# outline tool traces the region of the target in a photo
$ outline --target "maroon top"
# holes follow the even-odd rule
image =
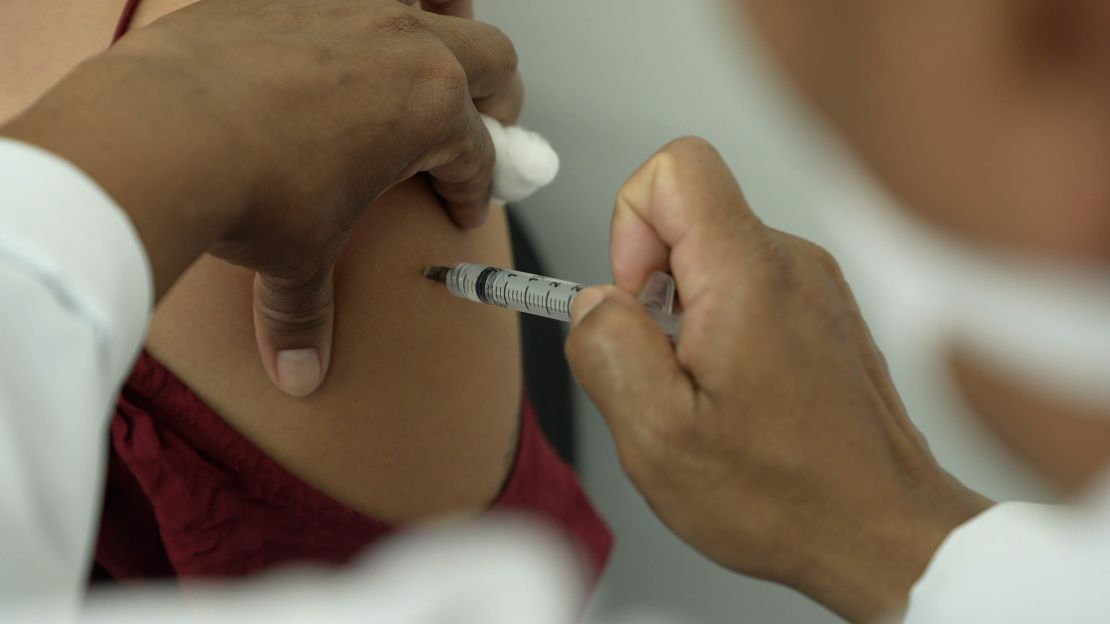
[[[167,368],[144,351],[120,395],[112,423],[108,478],[96,558],[98,575],[114,578],[233,576],[251,574],[284,563],[298,561],[345,562],[397,528],[358,512],[323,494],[284,469],[225,422]],[[517,458],[493,509],[527,514],[559,528],[577,545],[595,582],[611,550],[612,536],[583,492],[573,471],[553,451],[536,423],[531,405],[524,399]],[[126,33],[139,0],[127,0],[115,39]]]
[[[247,575],[293,561],[344,562],[396,528],[353,510],[322,493],[285,470],[227,424],[173,374],[150,355],[142,353],[120,396],[112,423],[109,471],[96,561],[102,572],[115,579],[167,576],[191,577]],[[612,545],[611,535],[586,498],[573,472],[548,445],[525,400],[517,456],[508,479],[492,509],[530,515],[561,529],[578,547],[594,581],[601,572]]]

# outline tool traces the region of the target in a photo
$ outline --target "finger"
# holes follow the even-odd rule
[[[479,111],[497,120],[506,126],[514,126],[519,119],[523,106],[525,94],[524,83],[519,73],[515,73],[511,84],[503,92],[475,100],[475,105]]]
[[[679,406],[693,398],[693,386],[680,368],[670,343],[632,295],[616,287],[595,287],[584,291],[576,297],[572,307],[573,325],[566,344],[566,354],[572,370],[579,384],[604,415],[617,441],[631,440],[636,431],[650,430],[653,418],[668,418],[679,411]]]
[[[265,371],[276,387],[286,394],[296,397],[303,397],[312,393],[323,383],[330,361],[334,315],[334,296],[332,272],[330,268],[305,278],[286,278],[257,274],[254,285],[254,320],[256,341]]]
[[[511,40],[497,28],[484,23],[425,13],[422,19],[427,28],[435,34],[458,60],[467,75],[471,99],[481,103],[482,111],[506,123],[510,123],[518,116],[523,95],[522,83],[517,71],[518,58]]]
[[[425,10],[439,14],[470,19],[474,19],[474,10],[472,0],[422,0],[422,5]]]
[[[724,276],[722,271],[735,271],[743,249],[767,245],[767,234],[760,221],[749,209],[738,184],[722,157],[709,143],[697,138],[685,138],[674,141],[656,154],[635,173],[619,192],[613,216],[610,241],[612,268],[617,286],[636,292],[653,271],[670,270],[674,276],[684,305],[688,305],[714,284],[726,283],[722,279],[735,280],[735,275]]]
[[[489,210],[491,186],[496,154],[491,137],[476,109],[471,108],[464,126],[463,137],[457,141],[454,148],[439,152],[438,156],[434,156],[425,168],[430,175],[434,190],[441,198],[448,213],[457,226],[464,228],[476,227],[484,223]]]

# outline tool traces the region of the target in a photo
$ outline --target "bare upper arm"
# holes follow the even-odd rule
[[[126,0],[3,0],[0,4],[0,118],[2,123],[18,114],[81,62],[109,48]],[[168,13],[193,3],[196,0],[144,0],[139,4],[132,23],[134,28],[145,25]]]
[[[421,275],[424,266],[469,261],[506,266],[511,262],[503,210],[495,209],[485,227],[464,233],[452,225],[425,183],[415,181],[396,187],[363,216],[336,269],[336,321],[332,365],[323,387],[306,399],[293,399],[274,390],[262,369],[254,344],[251,315],[251,273],[206,256],[169,292],[153,319],[147,347],[232,425],[283,466],[326,493],[359,510],[390,522],[405,523],[434,515],[477,511],[495,498],[509,470],[518,426],[522,379],[516,318],[509,312],[452,298]]]
[[[0,106],[0,124],[13,117],[29,105],[79,63],[109,47],[122,3],[99,1],[86,2],[71,0],[3,0],[0,4]]]

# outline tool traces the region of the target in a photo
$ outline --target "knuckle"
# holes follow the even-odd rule
[[[468,77],[462,65],[455,56],[444,48],[430,61],[425,69],[427,79],[436,90],[449,96],[452,102],[457,102],[461,96],[469,93]]]
[[[519,55],[512,40],[499,28],[484,22],[473,22],[468,25],[471,30],[465,41],[466,52],[471,56],[482,59],[484,68],[491,70],[502,81],[506,83],[519,68]]]
[[[792,237],[791,241],[803,256],[821,263],[830,262],[835,262],[830,252],[822,246],[808,239],[797,237]]]
[[[256,313],[269,332],[281,337],[294,337],[314,333],[331,323],[334,306],[331,289],[324,286],[329,274],[323,273],[313,276],[306,281],[283,278],[259,277],[263,286],[262,296],[256,298]]]
[[[723,158],[714,146],[705,139],[694,136],[686,136],[674,140],[667,144],[652,157],[651,163],[657,175],[671,178],[684,185],[695,183],[704,175],[703,165],[710,159],[714,161],[723,162]]]
[[[412,34],[424,32],[426,27],[415,11],[402,4],[394,2],[387,7],[382,9],[376,16],[374,25],[379,32],[390,34]]]
[[[307,305],[299,302],[288,308],[272,304],[258,306],[258,315],[270,333],[278,336],[291,338],[315,333],[324,328],[332,321],[332,306],[330,302]]]
[[[802,259],[808,264],[817,267],[830,276],[836,278],[842,277],[842,270],[838,261],[832,253],[822,246],[807,239],[792,237],[791,246],[795,251],[797,256]]]
[[[331,320],[329,312],[325,309],[313,310],[289,311],[266,307],[259,307],[259,316],[270,333],[282,337],[290,338],[313,334],[326,327]]]
[[[466,72],[458,61],[438,63],[430,69],[428,75],[434,89],[441,94],[441,102],[453,111],[462,111],[461,105],[469,100],[470,88],[467,84]]]
[[[503,73],[511,75],[517,72],[519,68],[519,55],[511,39],[502,31],[496,27],[487,25],[491,32],[490,43],[491,48],[499,64],[499,68]]]
[[[417,96],[417,101],[421,102],[415,121],[417,126],[437,137],[456,136],[461,126],[462,113],[467,110],[465,105],[469,100],[468,78],[463,68],[456,58],[449,53],[433,53],[426,58],[419,69],[420,77],[420,92]]]
[[[691,135],[687,135],[674,140],[668,147],[667,151],[694,151],[707,152],[713,155],[720,156],[719,152],[713,144],[708,140],[702,137]]]
[[[840,263],[833,254],[823,247],[819,245],[813,244],[814,249],[813,251],[815,259],[820,266],[824,268],[829,275],[838,278],[843,278],[843,272]]]
[[[677,167],[688,163],[692,165],[711,162],[716,163],[724,163],[724,158],[715,146],[706,139],[696,136],[689,135],[678,138],[664,147],[660,154],[664,156]],[[699,164],[695,169],[701,169]]]
[[[793,284],[799,271],[799,260],[801,256],[792,241],[793,237],[775,230],[767,230],[768,236],[761,238],[758,245],[752,245],[751,254],[758,262],[754,263],[753,276],[763,278],[758,282],[764,285],[769,282],[777,283],[785,289]]]

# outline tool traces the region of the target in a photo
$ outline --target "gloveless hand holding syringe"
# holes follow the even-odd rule
[[[472,301],[501,307],[570,323],[570,311],[573,300],[586,287],[580,284],[553,278],[479,264],[461,263],[451,267],[435,266],[427,268],[424,273],[425,278],[444,284],[452,295]],[[508,203],[522,200],[553,181],[558,172],[559,160],[551,145],[539,134],[517,127],[505,127],[486,117],[485,121],[495,147],[497,157],[493,180],[492,196],[496,202]],[[674,341],[681,323],[681,316],[674,313],[675,283],[666,273],[655,273],[647,281],[640,293],[640,302],[662,331]]]

